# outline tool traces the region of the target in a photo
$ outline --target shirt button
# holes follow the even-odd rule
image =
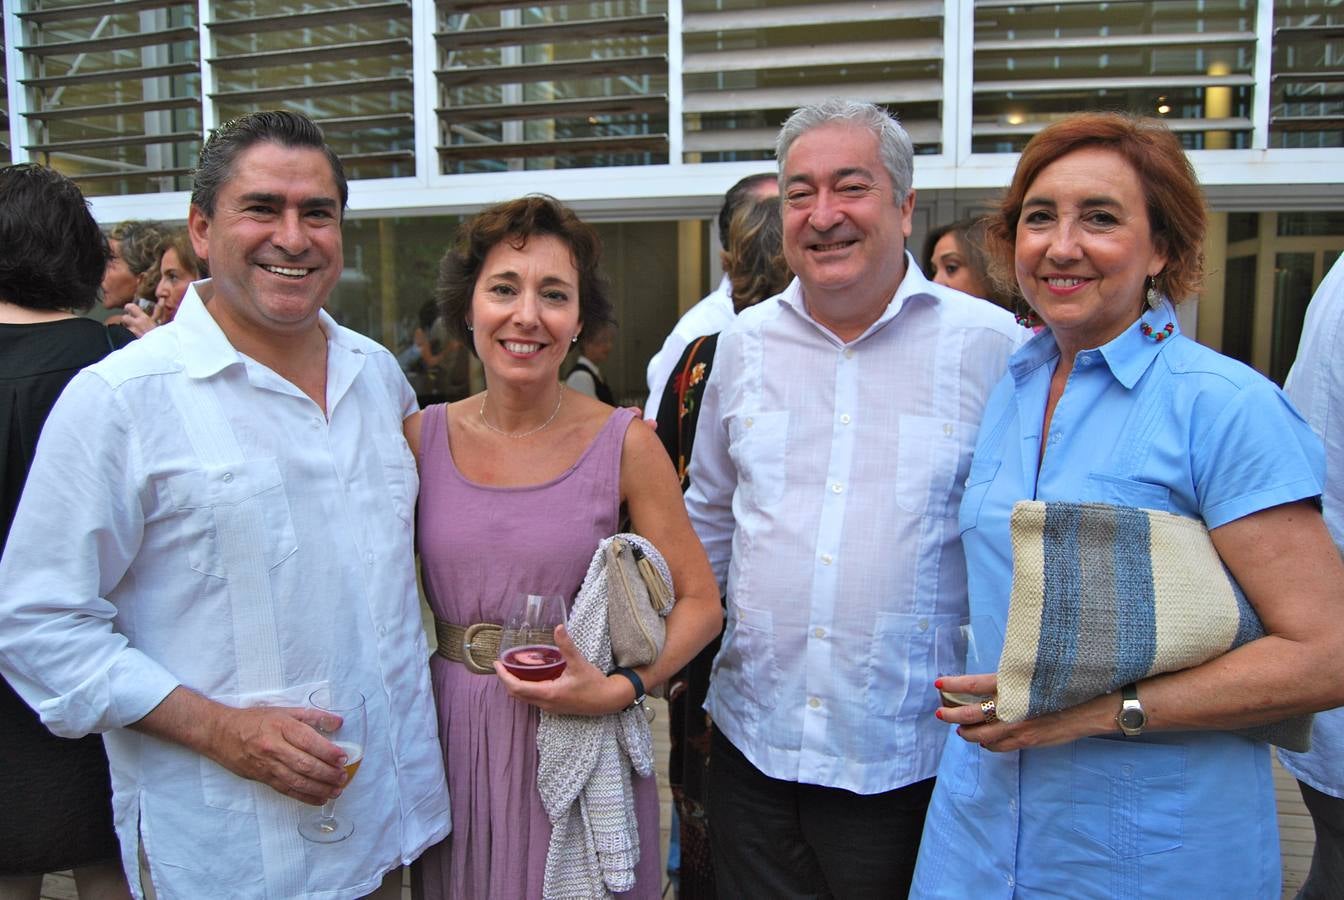
[[[921,619],[918,624],[919,630],[922,631],[927,631],[928,627],[928,623],[927,619]]]
[[[226,483],[232,482],[234,475],[230,472],[225,472],[222,477],[222,480]]]
[[[824,553],[820,555],[820,560],[823,565],[829,565],[833,562],[833,558],[830,554]]]
[[[845,349],[843,354],[846,359],[852,359],[854,355],[854,349]]]
[[[317,417],[313,417],[311,421],[311,426],[315,429],[320,428],[321,424],[321,419]]]
[[[753,417],[747,417],[745,420],[745,427],[749,428],[753,426],[754,422]]]
[[[823,638],[826,636],[826,632],[824,628],[818,627],[814,629],[813,634],[816,638]]]
[[[816,697],[812,697],[808,699],[808,706],[813,709],[818,709],[821,705],[821,701]]]
[[[373,566],[375,558],[373,552],[366,553],[366,563]]]
[[[1010,799],[1008,805],[1010,812],[1016,812],[1017,807],[1017,803],[1016,799]]]
[[[943,429],[944,435],[951,438],[954,434],[955,429],[951,423],[944,423]]]
[[[387,632],[387,629],[385,625],[380,625],[378,628],[378,632],[380,636],[385,636]]]
[[[842,414],[840,417],[840,422],[843,424],[850,424],[851,420],[851,416],[848,414]]]
[[[830,486],[833,493],[837,494],[841,493],[843,489],[841,483],[834,483]]]
[[[1132,775],[1133,769],[1131,765],[1125,765],[1121,767],[1122,776],[1123,775],[1127,777]]]

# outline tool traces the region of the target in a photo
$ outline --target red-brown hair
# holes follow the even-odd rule
[[[1190,163],[1176,136],[1159,120],[1119,113],[1077,114],[1050,125],[1034,136],[1023,150],[1011,183],[990,220],[986,240],[993,278],[1016,295],[1021,295],[1014,276],[1013,259],[1017,227],[1026,193],[1044,168],[1072,151],[1097,146],[1117,153],[1133,166],[1144,194],[1153,244],[1167,256],[1166,268],[1154,278],[1158,290],[1177,303],[1196,294],[1203,282],[1203,246],[1207,217],[1203,194]]]

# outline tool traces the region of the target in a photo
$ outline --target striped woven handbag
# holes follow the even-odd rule
[[[1202,521],[1164,512],[1096,503],[1021,501],[1012,510],[1013,582],[1004,649],[999,662],[997,715],[1010,723],[1071,707],[1149,676],[1195,666],[1265,634],[1261,620],[1223,564]],[[1311,715],[1237,732],[1293,750],[1310,747]]]

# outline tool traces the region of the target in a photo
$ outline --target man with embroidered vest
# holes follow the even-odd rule
[[[889,114],[870,104],[834,100],[795,111],[777,138],[785,255],[796,278],[783,293],[743,312],[722,332],[701,413],[687,496],[689,512],[728,598],[727,623],[706,706],[714,721],[708,791],[715,870],[724,897],[889,897],[906,895],[945,732],[938,727],[931,655],[936,627],[967,613],[966,578],[956,513],[982,409],[1010,354],[1027,337],[1008,313],[926,280],[904,247],[913,223],[912,144]]]
[[[187,219],[193,245],[215,277],[192,285],[174,322],[81,373],[67,388],[46,424],[0,570],[0,669],[53,732],[67,737],[103,732],[112,768],[114,812],[126,869],[136,894],[167,898],[355,898],[381,891],[399,897],[401,868],[449,832],[449,814],[414,577],[412,519],[418,480],[401,428],[416,402],[393,356],[379,345],[339,326],[321,310],[343,269],[341,224],[348,192],[341,164],[310,120],[290,112],[251,114],[223,126],[205,142]],[[324,685],[360,690],[366,698],[367,736],[357,780],[346,782],[344,751],[319,733],[309,694]],[[308,843],[295,829],[302,814],[338,795],[337,814],[354,822],[354,834],[339,844]]]

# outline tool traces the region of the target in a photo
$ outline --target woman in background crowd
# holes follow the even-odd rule
[[[158,274],[154,289],[156,303],[151,315],[134,305],[128,306],[122,323],[139,338],[153,328],[172,321],[191,282],[210,277],[207,264],[196,255],[186,229],[176,229],[166,235],[159,246],[156,264],[150,271]]]
[[[669,780],[680,823],[679,897],[687,900],[717,896],[709,841],[705,782],[709,756],[710,724],[704,708],[713,661],[721,643],[717,637],[669,682],[670,739]],[[730,281],[734,308],[737,313],[783,291],[792,276],[783,257],[779,200],[772,198],[740,205],[730,220],[722,265]],[[678,470],[683,491],[689,487],[688,469],[698,420],[700,401],[710,376],[718,333],[691,342],[674,369],[658,408],[658,436]]]
[[[160,244],[167,235],[167,229],[162,223],[152,220],[127,220],[116,225],[107,233],[107,243],[111,252],[102,281],[102,305],[109,310],[119,310],[129,312],[128,307],[143,299],[148,307],[153,296],[155,284],[148,277],[158,258]],[[125,324],[121,313],[109,317],[106,324]]]
[[[989,301],[1009,310],[1014,308],[1012,291],[1001,290],[989,274],[985,246],[986,218],[962,220],[935,228],[926,237],[921,260],[925,273],[932,281]]]
[[[552,828],[538,792],[538,712],[604,716],[628,708],[640,693],[635,677],[648,688],[661,684],[695,655],[722,627],[714,578],[682,504],[674,473],[654,433],[628,409],[616,409],[562,387],[559,366],[582,330],[610,320],[610,308],[599,272],[600,242],[595,231],[551,197],[529,196],[487,209],[463,225],[442,264],[439,290],[445,322],[482,359],[487,391],[455,403],[431,406],[407,421],[407,435],[421,467],[417,538],[426,592],[441,635],[507,619],[525,594],[576,596],[598,542],[618,531],[623,506],[637,531],[661,550],[678,591],[661,656],[631,677],[600,671],[580,656],[563,628],[555,635],[567,665],[553,681],[522,682],[463,640],[441,640],[431,666],[452,805],[453,835],[421,857],[415,868],[416,895],[432,898],[534,898],[542,895]],[[632,896],[657,899],[661,893],[657,792],[654,777],[634,777],[632,802],[638,823],[639,853]]]
[[[0,169],[0,442],[6,450],[0,476],[0,549],[2,553],[43,424],[61,391],[76,372],[129,341],[129,335],[79,315],[94,305],[108,259],[107,244],[76,185],[54,170],[27,164]],[[54,736],[5,680],[0,681],[0,792],[5,807],[0,821],[0,899],[37,900],[44,873],[72,869],[82,900],[107,900],[130,897],[113,828],[108,763],[99,734],[72,741]]]
[[[1017,351],[987,404],[960,510],[972,615],[988,616],[1005,634],[1013,567],[1010,515],[1017,500],[1092,502],[1165,511],[1204,522],[1218,554],[1261,619],[1268,634],[1201,665],[1144,679],[1071,708],[1010,724],[996,720],[992,703],[939,708],[938,717],[956,726],[944,751],[920,849],[912,896],[960,898],[1018,893],[1025,896],[1278,897],[1281,867],[1269,746],[1232,731],[1344,704],[1344,567],[1318,512],[1324,466],[1319,442],[1276,387],[1260,374],[1182,335],[1173,303],[1195,296],[1201,280],[1205,217],[1203,197],[1179,140],[1159,121],[1114,114],[1083,114],[1048,126],[1028,142],[990,230],[992,256],[1015,281],[1046,329]],[[1105,535],[1087,534],[1085,578],[1104,578],[1108,560],[1149,549],[1108,544]],[[994,673],[941,678],[940,689],[994,697],[998,684]],[[1141,585],[1116,584],[1115,607],[1142,606]],[[1116,659],[1118,671],[1136,668],[1134,660]]]
[[[615,323],[608,322],[590,327],[580,334],[577,344],[578,356],[565,381],[568,388],[599,400],[609,405],[615,405],[615,398],[601,374],[600,367],[608,358],[614,345],[616,330]]]

